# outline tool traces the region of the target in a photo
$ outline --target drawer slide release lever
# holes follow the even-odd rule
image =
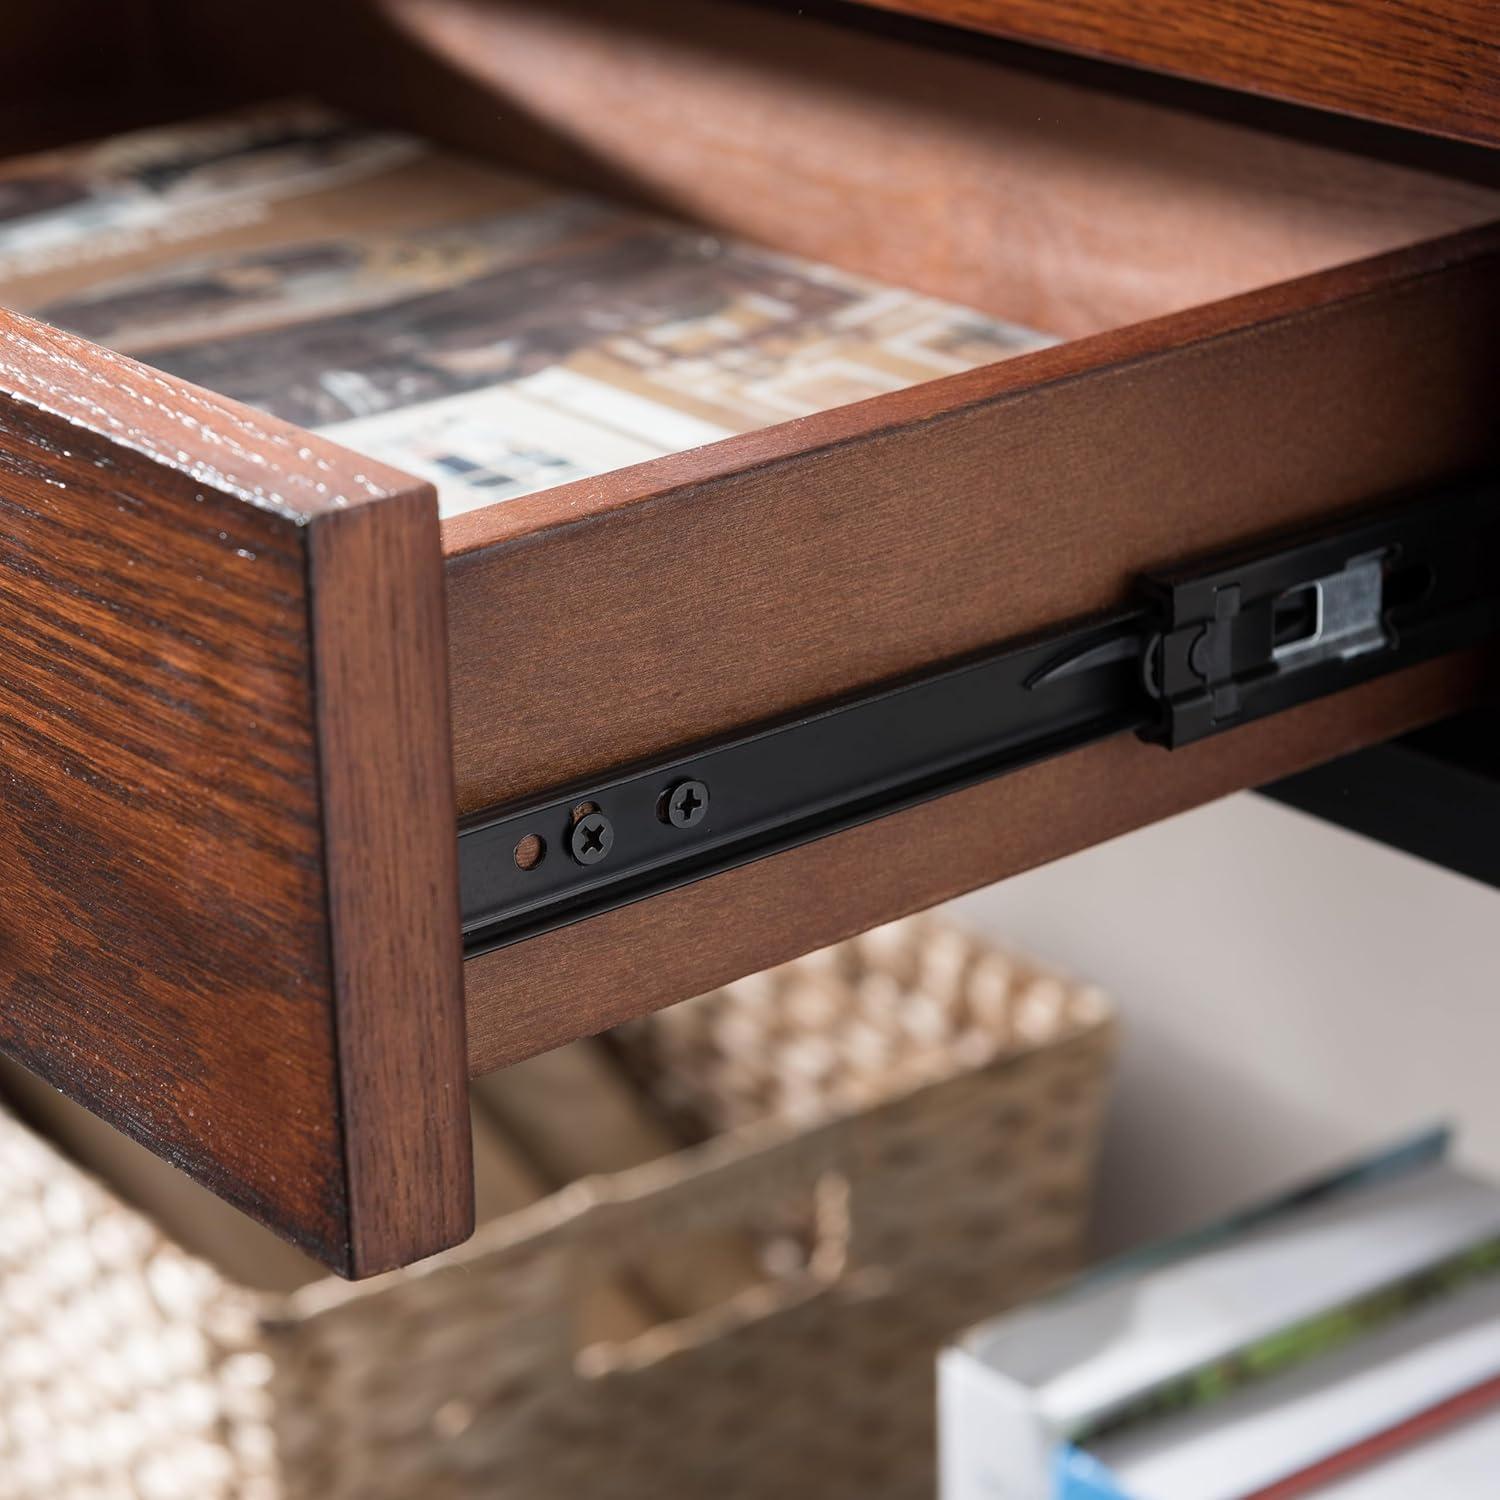
[[[1486,479],[1434,492],[1330,526],[1316,535],[1271,540],[1243,552],[1144,577],[1134,606],[989,651],[718,741],[465,820],[459,831],[464,944],[469,957],[821,838],[1111,735],[1130,731],[1172,748],[1478,641],[1500,626],[1500,485]]]
[[[1143,660],[1145,686],[1161,709],[1144,736],[1174,748],[1475,641],[1496,627],[1500,607],[1500,570],[1494,549],[1500,541],[1500,496],[1470,485],[1391,508],[1271,549],[1147,577],[1142,584],[1158,623]]]

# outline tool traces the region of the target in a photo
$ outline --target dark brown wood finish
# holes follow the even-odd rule
[[[1388,0],[1100,0],[864,0],[869,4],[957,26],[1159,70],[1219,85],[1488,145],[1500,145],[1500,9],[1489,0],[1425,0],[1421,3],[1392,3]]]
[[[464,812],[509,801],[1119,603],[1136,572],[1299,523],[1496,458],[1495,390],[1500,388],[1500,230],[1490,228],[1364,262],[459,518],[446,526],[459,802]],[[1026,796],[1000,788],[965,795],[593,923],[501,951],[467,964],[471,1067],[483,1069],[671,1000],[743,971],[1238,787],[1398,730],[1463,698],[1472,681],[1437,674],[1338,698],[1301,717],[1312,737],[1256,728],[1186,754],[1113,748],[1026,772]],[[950,849],[975,830],[974,808],[1043,825],[988,840],[951,866],[906,843]],[[1085,797],[1074,761],[1106,779]],[[788,877],[815,864],[816,884]],[[685,943],[687,912],[700,937]]]
[[[453,823],[455,802],[446,661],[446,614],[435,497],[421,484],[375,504],[323,512],[310,527],[309,560],[318,762],[322,794],[332,993],[337,1021],[338,1068],[354,1275],[389,1269],[464,1239],[474,1227],[464,1029],[459,896]]]
[[[263,23],[278,7],[189,7],[175,33],[186,57],[210,58],[236,94],[256,75],[316,87],[350,107],[543,176],[634,198],[695,222],[960,302],[1066,337],[1079,337],[1405,245],[1500,216],[1500,193],[1010,67],[725,0],[391,0],[325,0],[314,17],[297,8],[297,48],[280,44],[290,22]]]
[[[0,155],[9,156],[95,138],[122,130],[227,107],[234,102],[220,82],[209,82],[206,67],[177,72],[163,67],[163,40],[171,27],[160,0],[117,0],[104,7],[91,0],[15,0],[6,6],[0,40]]]
[[[440,565],[435,504],[428,489],[303,433],[16,315],[0,315],[0,568],[4,645],[0,653],[0,974],[0,1048],[346,1275],[370,1274],[463,1239],[472,1223]]]
[[[1340,269],[1323,269],[1496,216],[1494,193],[950,53],[723,0],[347,0],[248,7],[163,0],[129,13],[131,63],[193,101],[309,89],[499,159],[1079,338],[1060,348],[455,519],[441,537],[426,488],[294,430],[32,324],[0,316],[1,630],[0,1047],[347,1274],[375,1272],[453,1243],[472,1221],[464,1065],[480,1072],[1205,800],[1423,723],[1481,691],[1485,661],[1444,661],[1176,754],[1118,740],[484,959],[460,976],[453,815],[530,795],[1119,602],[1134,573],[1496,458],[1492,394],[1500,383],[1500,233],[1484,230]],[[444,642],[444,570],[455,708],[450,740]],[[1196,305],[1310,270],[1321,274],[1225,302]]]
[[[14,3],[6,7],[0,56],[0,150],[8,154],[45,147],[59,140],[76,139],[94,123],[105,130],[122,115],[129,116],[128,100],[158,81],[152,69],[155,0],[124,0],[100,9],[89,0],[49,0],[45,3]],[[89,46],[78,46],[81,34],[90,37]]]

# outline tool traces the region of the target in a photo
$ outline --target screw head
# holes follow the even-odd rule
[[[707,813],[709,801],[709,790],[704,782],[697,780],[685,780],[674,785],[664,794],[661,805],[663,820],[678,828],[687,828],[695,826],[703,820]]]
[[[598,864],[610,853],[614,840],[614,830],[611,822],[602,812],[593,812],[579,819],[572,826],[569,837],[570,852],[575,860],[584,865]]]

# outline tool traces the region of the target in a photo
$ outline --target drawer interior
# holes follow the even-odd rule
[[[130,59],[114,100],[122,129],[148,114],[194,118],[213,100],[250,106],[228,123],[176,126],[115,142],[64,166],[12,164],[0,299],[439,483],[453,553],[526,529],[531,509],[497,515],[495,504],[1030,350],[1155,317],[1492,218],[1500,197],[1487,189],[1178,112],[1131,97],[728,0],[545,4],[508,0],[337,0],[309,18],[290,6],[139,5],[116,20]],[[67,35],[49,8],[22,41],[41,60]],[[142,189],[158,196],[159,227],[133,227],[134,206],[105,200]],[[57,134],[99,133],[105,105],[95,102],[69,130],[59,106]],[[616,493],[606,479],[581,503],[606,510]],[[313,103],[256,105],[294,90]]]
[[[30,134],[70,107],[81,116],[71,133],[97,134],[111,99],[122,123],[198,114],[251,99],[307,93],[557,182],[583,187],[1071,338],[1201,303],[1477,222],[1494,214],[1495,192],[1189,113],[1090,83],[854,29],[745,0],[622,0],[330,0],[313,11],[277,0],[253,8],[178,0],[137,0],[115,10],[126,63],[103,91],[92,81],[44,89],[53,104]],[[29,67],[72,68],[67,11],[77,0],[36,11]]]
[[[0,231],[0,294],[13,307],[433,482],[444,518],[1041,347],[1052,339],[977,311],[448,152],[411,133],[366,124],[315,103],[281,102],[125,134],[92,145],[21,159],[0,174],[9,209]]]

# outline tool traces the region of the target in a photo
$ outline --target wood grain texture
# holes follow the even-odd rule
[[[950,24],[1159,70],[1223,86],[1488,145],[1500,145],[1500,10],[1489,0],[1428,0],[1396,5],[1383,0],[1149,0],[863,0],[869,4]]]
[[[654,899],[645,907],[626,908],[468,962],[470,1068],[476,1074],[499,1068],[589,1030],[600,1030],[886,922],[1273,778],[1399,734],[1500,689],[1500,663],[1471,656],[1426,665],[1171,753],[1122,736]],[[1183,869],[1183,881],[1212,880],[1214,870]]]
[[[4,602],[0,664],[0,1048],[344,1274],[362,1274],[437,1249],[467,1233],[468,1126],[462,1107],[461,976],[453,930],[452,792],[447,770],[440,571],[433,497],[419,485],[302,433],[14,314],[0,315],[0,589]]]
[[[1138,571],[1315,519],[1406,487],[1496,460],[1495,390],[1500,388],[1500,229],[1433,243],[458,518],[446,526],[459,802],[464,812],[517,799],[1120,603]],[[878,834],[857,833],[672,896],[468,963],[471,1067],[486,1067],[723,979],[721,942],[747,970],[847,932],[1212,796],[1280,774],[1292,737],[1273,728],[1234,735],[1187,760],[1113,748],[1083,758],[1106,783],[1086,793],[1069,761],[1026,774],[1048,793],[1014,805],[1002,791],[947,798]],[[1334,700],[1303,719],[1322,735],[1298,751],[1310,760],[1408,727],[1405,690],[1385,686]],[[978,805],[1046,821],[1074,803],[1053,843],[1038,828],[979,843],[956,876],[900,841],[918,827],[950,849]],[[1466,690],[1438,674],[1446,688],[1416,718],[1462,701]],[[801,859],[818,861],[818,883],[779,882]],[[696,942],[664,915],[678,908],[699,913]],[[587,954],[588,985],[564,954]],[[898,901],[885,870],[900,865]],[[1193,774],[1198,759],[1224,774]]]
[[[373,506],[327,512],[310,529],[312,640],[332,966],[353,1275],[373,1274],[466,1239],[475,1224],[463,1004],[461,934],[446,660],[446,611],[435,497],[424,484]]]
[[[233,98],[302,84],[496,158],[644,201],[700,222],[1078,336],[1177,309],[1175,316],[461,518],[446,529],[459,805],[470,811],[749,723],[1118,601],[1133,572],[1494,457],[1496,235],[1486,232],[1205,308],[1197,303],[1494,216],[1493,193],[953,55],[717,0],[332,0],[315,10],[270,0],[263,7],[161,5],[152,68]],[[364,1274],[439,1248],[467,1231],[468,1133],[462,1111],[451,783],[431,500],[402,476],[19,319],[4,321],[0,373],[7,651],[0,666],[4,753],[0,1045],[348,1274]],[[1420,722],[1478,690],[1475,664],[1444,663],[1171,758],[1137,745],[1107,746],[485,959],[468,968],[470,1066],[491,1067],[1179,808]]]
[[[1068,338],[1096,333],[1500,217],[1496,192],[1217,121],[996,63],[724,0],[385,0],[327,0],[316,11],[192,5],[174,33],[183,71],[212,67],[232,92],[257,77],[314,88],[354,109],[551,178],[638,200],[690,221],[976,307]]]

